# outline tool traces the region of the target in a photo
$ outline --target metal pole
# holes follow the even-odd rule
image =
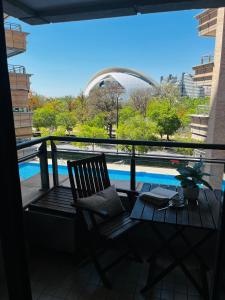
[[[116,139],[118,139],[118,131],[119,119],[118,104],[118,96],[117,99],[117,110],[116,125]],[[118,145],[116,146],[117,152],[118,155]]]
[[[52,161],[53,177],[53,182],[54,186],[58,186],[59,184],[58,169],[57,152],[57,148],[54,142],[52,140],[51,143],[51,153]]]
[[[136,189],[136,169],[135,154],[135,146],[132,146],[132,155],[131,160],[130,171],[131,175],[130,182],[130,189],[135,191]]]
[[[119,122],[119,113],[118,100],[118,96],[117,98],[117,125],[116,123],[117,127],[117,131],[118,130]]]
[[[42,190],[48,190],[50,186],[49,181],[48,163],[47,150],[47,144],[45,140],[41,145],[39,149],[40,153],[39,155],[40,159],[40,170],[41,180]]]
[[[2,1],[0,0],[0,137],[0,146],[1,172],[2,176],[0,181],[1,187],[1,196],[0,201],[1,205],[0,214],[1,241],[6,279],[8,288],[9,299],[14,300],[21,299],[28,300],[32,299],[25,243],[23,217],[23,212],[17,156],[15,132],[12,108],[12,104],[8,71],[5,35],[4,28],[3,10]]]

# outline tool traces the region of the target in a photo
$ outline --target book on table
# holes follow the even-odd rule
[[[159,187],[154,188],[148,192],[144,192],[140,195],[143,200],[148,201],[148,202],[157,206],[165,206],[171,200],[177,198],[178,194],[176,191],[171,190]]]

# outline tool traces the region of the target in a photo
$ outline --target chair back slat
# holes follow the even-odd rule
[[[95,164],[95,160],[93,160],[91,164],[92,168],[93,175],[94,179],[94,183],[96,192],[99,192],[101,190],[100,187],[98,179],[96,166]]]
[[[85,159],[74,161],[69,161],[67,162],[69,174],[70,181],[72,189],[76,190],[76,196],[74,196],[75,201],[77,198],[77,193],[80,198],[90,196],[110,186],[110,182],[106,163],[104,154],[102,154],[97,156]]]
[[[82,197],[80,198],[84,197],[83,193],[83,189],[81,183],[80,176],[78,168],[79,167],[75,164],[73,165],[75,177],[76,178],[77,190],[79,197]]]
[[[104,187],[102,179],[100,170],[99,165],[99,161],[94,161],[96,171],[97,175],[99,189],[102,190],[104,189]]]
[[[87,164],[84,164],[83,169],[84,176],[86,184],[86,188],[87,196],[93,195],[91,194],[93,193],[91,189],[91,185],[88,173]]]
[[[83,164],[79,165],[78,164],[78,168],[80,177],[81,185],[82,189],[83,197],[85,197],[89,196],[87,190],[87,186],[85,180],[83,168]]]
[[[75,184],[72,165],[68,160],[67,162],[68,171],[71,187],[72,193],[74,201],[77,199],[77,192],[76,194],[77,186]]]
[[[87,166],[87,170],[89,177],[90,186],[90,190],[91,194],[94,194],[96,192],[94,183],[94,179],[91,165],[90,161],[89,160],[86,164]]]
[[[108,173],[107,166],[105,160],[101,160],[99,164],[100,165],[100,169],[103,182],[103,185],[106,186],[110,186],[110,182]]]

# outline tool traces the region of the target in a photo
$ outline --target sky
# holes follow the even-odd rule
[[[193,17],[201,11],[197,10],[151,14],[117,18],[34,26],[28,25],[12,18],[12,22],[21,23],[23,31],[28,32],[26,52],[9,59],[10,64],[25,65],[27,73],[32,74],[31,81],[31,90],[39,94],[49,97],[59,97],[67,95],[77,96],[85,87],[94,74],[105,68],[112,67],[125,67],[137,70],[151,77],[159,82],[161,75],[175,74],[179,76],[183,72],[192,72],[192,66],[199,64],[202,55],[213,54],[215,42],[214,38],[199,37],[197,30],[198,23]]]

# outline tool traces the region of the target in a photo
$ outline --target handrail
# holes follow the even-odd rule
[[[71,136],[62,137],[58,136],[46,136],[48,137],[38,138],[31,141],[22,143],[17,145],[17,151],[35,145],[39,144],[39,148],[36,152],[19,159],[19,162],[25,161],[33,158],[37,156],[40,158],[40,166],[41,170],[40,172],[42,189],[49,189],[48,157],[51,156],[53,173],[53,180],[54,186],[57,186],[59,182],[58,169],[58,154],[67,152],[66,153],[70,154],[75,152],[80,153],[84,153],[86,152],[75,149],[57,149],[55,142],[56,141],[78,142],[89,143],[115,145],[127,145],[132,146],[132,152],[107,152],[108,155],[117,156],[117,158],[129,158],[130,162],[130,190],[136,190],[136,161],[141,160],[161,161],[162,162],[176,160],[184,162],[187,161],[194,162],[199,161],[200,158],[206,163],[213,163],[225,165],[225,160],[218,158],[209,159],[204,157],[196,157],[178,155],[174,156],[170,155],[155,155],[150,153],[144,154],[136,153],[135,146],[160,147],[174,148],[176,147],[183,148],[202,149],[225,150],[225,144],[210,144],[188,143],[162,141],[158,142],[154,141],[128,140],[107,139],[89,138],[82,138]],[[97,153],[103,150],[97,151],[92,150],[92,154]],[[50,146],[49,151],[47,148],[48,141]]]
[[[85,138],[68,136],[64,137],[60,136],[46,136],[48,137],[44,137],[40,138],[27,142],[22,143],[18,145],[17,146],[17,150],[18,150],[32,146],[40,143],[44,141],[56,141],[79,142],[90,143],[101,144],[122,145],[141,146],[157,147],[178,148],[200,149],[219,150],[225,150],[225,144],[215,144],[186,143],[182,142],[160,141],[154,141],[132,140],[111,139],[95,138]]]
[[[22,28],[20,24],[8,22],[4,22],[4,26],[6,30],[9,30],[20,31],[21,33],[22,29]]]
[[[24,66],[20,65],[16,65],[8,64],[8,70],[11,74],[11,72],[13,73],[22,74],[26,74],[26,70]]]
[[[182,161],[197,162],[199,161],[199,157],[186,156],[176,155],[177,156],[171,155],[151,154],[140,154],[136,153],[135,155],[136,159],[145,160],[149,160],[149,159],[153,160],[170,161],[175,160]],[[97,150],[90,150],[70,149],[59,149],[61,148],[57,149],[57,153],[62,154],[62,153],[71,154],[75,153],[90,154],[96,154],[96,155],[102,152],[103,151]],[[132,155],[132,153],[124,152],[112,152],[106,151],[104,150],[105,155],[113,156],[117,156],[119,158],[130,158]],[[221,163],[225,164],[225,159],[217,159],[209,158],[211,159],[203,158],[200,159],[206,163],[212,163],[221,164]]]
[[[17,150],[19,150],[30,147],[31,146],[39,144],[45,141],[48,141],[49,139],[49,137],[44,137],[36,139],[26,142],[24,142],[17,144]]]

